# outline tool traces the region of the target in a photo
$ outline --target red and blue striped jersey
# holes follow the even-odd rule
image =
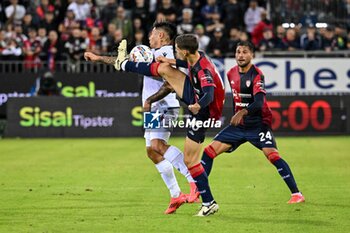
[[[254,102],[254,95],[260,92],[266,94],[264,76],[262,72],[259,68],[254,65],[252,65],[250,69],[245,73],[239,73],[238,65],[231,68],[227,74],[228,80],[229,81],[233,96],[233,105],[235,112],[247,107]],[[245,116],[242,121],[241,124],[248,126],[253,126],[261,123],[266,124],[271,127],[272,119],[272,114],[270,109],[267,104],[266,98],[264,95],[264,102],[261,111],[258,111],[251,115]]]
[[[200,52],[200,58],[194,66],[188,66],[189,71],[189,75],[191,83],[194,89],[195,94],[196,102],[204,95],[203,88],[208,86],[212,86],[215,88],[214,93],[214,99],[209,105],[210,118],[213,118],[217,120],[221,118],[225,98],[225,94],[224,85],[219,73],[215,66],[207,56],[204,53]]]

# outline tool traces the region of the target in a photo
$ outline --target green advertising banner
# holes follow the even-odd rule
[[[158,125],[153,122],[155,114],[148,113],[145,123],[140,98],[127,97],[123,98],[75,98],[53,97],[31,97],[29,98],[10,98],[7,107],[7,125],[5,129],[5,137],[120,137],[143,136],[143,126]],[[325,135],[348,134],[350,130],[350,114],[349,109],[350,95],[342,96],[267,96],[267,101],[272,113],[272,128],[275,133],[281,135]],[[178,119],[164,123],[172,126],[173,136],[185,136],[188,126],[192,122],[188,117],[188,111],[186,106],[181,106]],[[233,113],[232,97],[227,95],[220,125],[215,122],[209,125],[207,136],[213,136],[229,123]]]
[[[33,97],[29,98],[9,98],[7,111],[8,117],[7,125],[5,131],[5,136],[10,137],[107,137],[130,136],[138,136],[142,135],[142,111],[139,98],[75,98],[53,97]]]

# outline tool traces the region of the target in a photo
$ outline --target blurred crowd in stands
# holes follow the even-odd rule
[[[283,0],[279,1],[267,0],[132,0],[1,0],[0,7],[0,60],[19,60],[24,61],[25,67],[29,69],[38,66],[44,61],[52,71],[57,61],[68,60],[73,63],[80,60],[84,51],[90,51],[100,54],[106,54],[115,50],[119,42],[124,38],[128,39],[130,48],[139,44],[148,44],[148,35],[154,22],[166,20],[172,22],[177,25],[178,33],[197,33],[201,50],[206,51],[210,56],[218,58],[233,56],[236,44],[241,40],[251,40],[256,47],[256,51],[281,51],[304,50],[309,51],[318,50],[325,51],[346,50],[350,49],[350,34],[346,23],[329,24],[322,28],[316,28],[317,18],[322,12],[310,16],[311,9],[292,27],[283,27],[281,23],[274,25],[270,18],[287,15],[288,10],[302,5],[303,0]],[[334,2],[340,4],[337,9],[342,9],[343,16],[349,23],[350,15],[350,0],[318,0],[321,5]]]

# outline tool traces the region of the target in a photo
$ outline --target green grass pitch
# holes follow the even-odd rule
[[[284,232],[350,232],[350,154],[349,150],[350,137],[320,137],[276,138],[282,156],[289,164],[302,191],[306,198],[306,203],[291,205],[286,204],[290,196],[289,191],[275,169],[258,150],[246,143],[233,153],[221,155],[215,160],[210,182],[213,193],[220,207],[219,213],[206,218],[193,217],[198,210],[199,204],[186,204],[180,207],[175,215],[163,215],[169,200],[169,194],[154,166],[145,154],[143,138],[114,139],[5,139],[0,141],[0,232],[125,232],[129,233],[150,232]],[[182,190],[187,193],[189,188],[184,177],[176,173]],[[171,143],[182,149],[184,138],[172,138]],[[203,144],[208,145],[210,139]]]

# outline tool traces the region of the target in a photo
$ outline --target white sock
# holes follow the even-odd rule
[[[187,167],[184,162],[184,156],[183,154],[178,148],[174,146],[170,146],[166,152],[165,151],[164,158],[167,160],[182,174],[185,176],[189,183],[190,182],[194,182],[194,181]]]
[[[125,67],[128,60],[126,60],[122,62],[121,67],[122,70],[125,71]]]
[[[207,206],[207,207],[214,203],[215,201],[214,200],[210,202],[203,202],[202,205]]]
[[[170,192],[171,197],[175,198],[179,196],[181,191],[180,190],[179,186],[174,173],[173,168],[170,162],[166,160],[164,160],[155,165],[161,176],[163,180]]]

